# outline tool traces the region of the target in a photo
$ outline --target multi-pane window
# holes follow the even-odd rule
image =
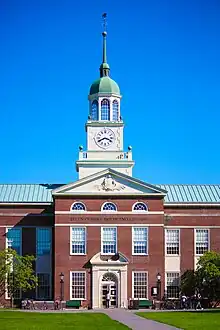
[[[169,272],[166,275],[166,280],[167,280],[166,284],[167,294],[167,298],[177,298],[179,297],[180,287],[180,275],[179,273]]]
[[[105,99],[101,101],[101,120],[110,120],[110,103],[108,99]]]
[[[72,248],[71,253],[74,254],[85,254],[86,252],[86,229],[83,227],[73,227],[72,229],[71,227],[72,235]]]
[[[85,294],[86,275],[86,273],[84,272],[72,272],[71,277],[72,295],[71,299],[86,299]]]
[[[98,102],[99,101],[95,100],[92,102],[91,111],[91,119],[94,120],[98,120]]]
[[[21,250],[21,241],[22,229],[20,228],[9,228],[6,234],[6,243],[8,248],[12,249],[17,252],[18,255],[21,255],[22,251]],[[13,291],[13,295],[14,299],[20,299],[21,297],[21,289],[20,289]],[[7,289],[6,293],[6,297],[9,298],[9,293]],[[13,276],[13,270],[12,268],[11,273],[9,276]]]
[[[169,255],[179,255],[179,230],[177,229],[168,229],[165,231],[166,239],[165,237],[166,245],[166,254]]]
[[[80,202],[76,202],[72,205],[71,210],[74,211],[85,211],[86,209],[84,204]]]
[[[133,235],[133,254],[146,254],[148,253],[147,249],[148,237],[148,228],[146,227],[133,227],[132,233]]]
[[[115,254],[117,249],[117,228],[113,227],[105,227],[103,228],[102,229],[102,246],[101,250],[103,254]]]
[[[118,121],[119,113],[119,108],[118,101],[116,100],[114,100],[112,104],[113,110],[113,119],[112,117],[113,121]]]
[[[37,238],[36,255],[39,256],[50,255],[51,251],[51,229],[49,228],[37,228]]]
[[[209,233],[208,229],[196,229],[195,237],[196,243],[196,253],[197,255],[201,255],[208,251],[209,247]]]
[[[52,235],[51,228],[45,228],[41,227],[43,228],[37,228],[36,231],[36,271],[38,279],[38,285],[36,289],[36,295],[37,299],[45,300],[47,299],[51,299],[51,259],[52,239]]]
[[[148,209],[146,204],[142,202],[137,202],[139,203],[135,203],[133,207],[133,211],[147,211]]]
[[[148,289],[147,276],[147,272],[141,272],[137,271],[139,272],[133,272],[133,298],[143,299],[147,299],[148,295],[147,293]]]
[[[117,211],[117,208],[115,204],[110,202],[105,202],[107,203],[104,203],[102,207],[102,211]]]
[[[50,287],[50,274],[46,273],[38,273],[37,276],[38,280],[37,293],[37,299],[44,300],[46,300],[51,298]]]
[[[21,228],[11,228],[10,230],[9,228],[6,235],[7,239],[7,247],[12,249],[16,251],[20,256],[21,252]]]

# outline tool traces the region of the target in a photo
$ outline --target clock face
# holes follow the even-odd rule
[[[95,141],[98,146],[104,149],[110,147],[115,140],[115,135],[113,131],[107,128],[104,128],[98,132],[95,137]]]

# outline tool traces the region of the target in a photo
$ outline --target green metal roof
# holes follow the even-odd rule
[[[60,185],[48,184],[0,184],[0,203],[50,203],[52,202],[52,198],[51,191],[59,186]]]
[[[220,185],[200,185],[178,184],[173,184],[165,185],[167,184],[163,184],[161,185],[155,185],[158,187],[167,191],[167,194],[165,198],[165,202],[168,203],[220,203]]]
[[[91,85],[89,94],[91,95],[99,93],[102,94],[115,94],[120,95],[120,90],[118,84],[112,79],[108,76],[104,76],[106,77],[102,77],[97,80]]]
[[[52,190],[58,188],[64,184],[0,184],[0,203],[51,203],[53,199],[52,198]],[[154,185],[167,191],[167,194],[165,198],[165,202],[169,204],[170,203],[220,203],[220,185],[185,185],[172,184],[168,185]]]

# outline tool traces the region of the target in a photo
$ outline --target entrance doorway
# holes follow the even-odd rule
[[[106,296],[109,291],[110,294],[109,308],[114,308],[118,307],[118,283],[116,275],[113,273],[107,272],[109,273],[104,274],[102,279],[101,286],[102,305],[102,307],[106,308]]]

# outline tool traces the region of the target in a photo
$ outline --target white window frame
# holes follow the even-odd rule
[[[210,230],[209,228],[197,227],[195,228],[194,229],[194,255],[197,256],[201,256],[204,254],[197,254],[196,251],[196,231],[199,230],[204,230],[208,231],[208,250],[206,251],[210,251]]]
[[[180,256],[180,250],[181,252],[180,247],[180,229],[178,228],[165,228],[165,240],[164,238],[165,244],[165,255],[170,257],[175,256],[173,257],[177,256]],[[167,251],[167,234],[166,236],[167,231],[171,231],[173,230],[178,231],[179,245],[179,253],[177,254],[168,254]]]
[[[145,213],[146,214],[149,210],[148,205],[145,203],[141,201],[134,203],[132,207],[132,212],[139,213]],[[137,204],[144,204],[146,206],[147,210],[134,210],[134,209]]]
[[[143,227],[136,226],[138,227],[134,226],[132,228],[132,255],[141,255],[145,256],[149,254],[148,251],[148,246],[149,244],[148,245],[149,237],[149,230],[147,226],[141,226]],[[146,253],[135,253],[134,250],[134,230],[135,228],[142,229],[146,229],[147,231],[146,249]]]
[[[167,277],[168,272],[170,274],[178,274],[179,276],[179,293],[180,295],[181,280],[181,273],[177,271],[169,271],[165,273],[165,291],[167,295],[167,290],[168,284],[167,286],[167,281],[168,275]],[[168,297],[171,298],[176,298],[174,297]]]
[[[70,208],[70,212],[75,213],[83,213],[87,211],[86,206],[83,202],[79,201],[75,201],[71,206]],[[84,206],[85,210],[74,210],[72,209],[75,204],[79,204],[78,203],[82,204]]]
[[[142,270],[134,271],[136,270],[132,271],[132,299],[139,300],[147,300],[148,298],[149,292],[148,294],[149,290],[149,276],[148,271],[143,270],[142,272]],[[147,297],[145,298],[134,298],[134,273],[144,273],[148,275],[146,277],[147,281]]]
[[[70,271],[70,300],[80,300],[85,301],[87,298],[87,286],[86,286],[87,284],[86,271]],[[84,273],[85,275],[85,297],[83,298],[73,298],[72,295],[72,273]]]
[[[108,226],[106,227],[101,227],[101,254],[104,255],[115,255],[115,253],[117,253],[117,247],[118,243],[117,245],[118,241],[117,243],[118,238],[117,227],[113,226]],[[116,252],[114,253],[104,253],[103,250],[103,229],[105,229],[108,228],[115,229],[116,231],[116,246],[115,250]]]
[[[86,255],[87,253],[87,227],[83,226],[73,226],[71,227],[70,228],[70,255]],[[75,228],[80,228],[85,230],[85,253],[73,253],[72,250],[72,229],[77,229]]]
[[[9,247],[8,241],[7,234],[9,230],[14,228],[14,226],[7,226],[5,230],[5,248],[8,249]],[[18,255],[22,255],[22,227],[19,227],[15,229],[19,229],[21,234],[20,235],[20,254]],[[7,281],[6,280],[5,287],[5,299],[8,300],[10,299],[10,297],[8,293],[7,285]],[[22,293],[20,289],[20,298],[17,299],[21,299]]]
[[[108,202],[104,202],[101,207],[101,212],[106,213],[113,213],[118,211],[117,206],[116,204],[110,201],[106,201]],[[116,210],[105,210],[103,209],[106,204],[113,204],[115,206]]]

